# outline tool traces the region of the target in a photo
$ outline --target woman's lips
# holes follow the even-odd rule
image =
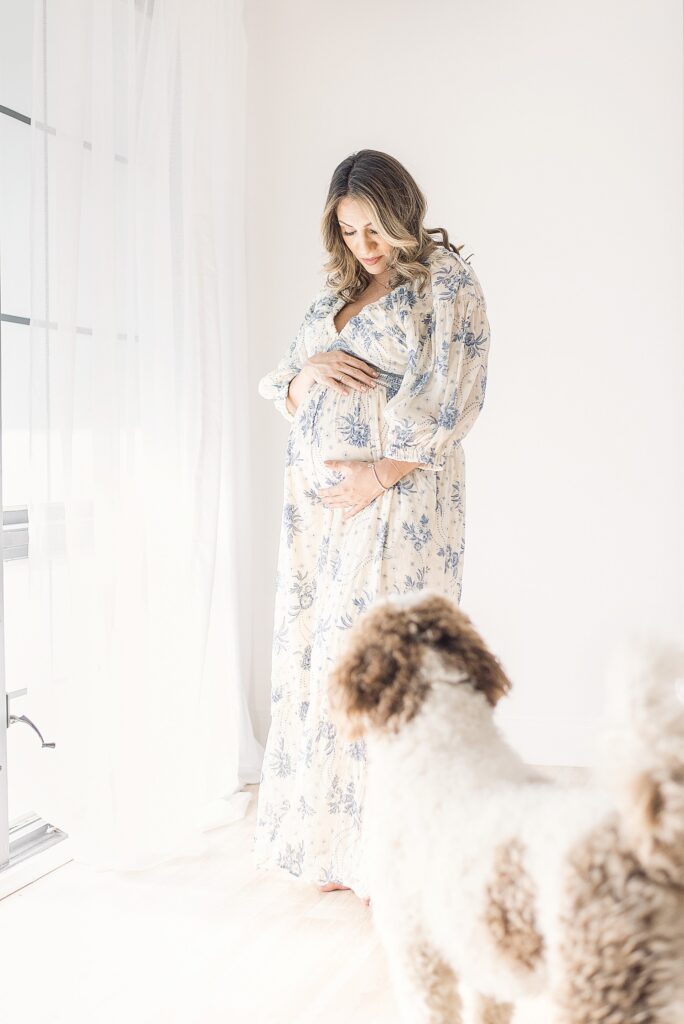
[[[363,263],[364,262],[368,264],[372,264],[376,263],[380,258],[381,260],[381,256],[380,256],[370,259],[363,259]]]

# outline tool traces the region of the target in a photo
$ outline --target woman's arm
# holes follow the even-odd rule
[[[383,455],[399,460],[408,460],[411,456],[427,470],[438,471],[445,467],[449,455],[468,433],[484,404],[490,336],[485,300],[476,271],[449,250],[432,271],[432,311],[425,331],[409,362],[398,390],[384,408],[383,414],[389,428]]]
[[[302,400],[305,396],[313,382],[313,378],[310,365],[307,363],[290,381],[288,390],[286,396],[286,406],[289,412],[293,415]]]
[[[386,457],[384,457],[374,463],[376,472],[381,482],[384,486],[389,487],[393,485],[414,469],[424,465],[418,462],[401,461]]]

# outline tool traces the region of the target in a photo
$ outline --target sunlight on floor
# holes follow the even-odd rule
[[[54,1024],[159,1024],[319,1024],[397,1024],[383,952],[372,927],[372,914],[352,892],[321,893],[314,887],[267,872],[255,874],[248,855],[256,812],[256,786],[248,786],[253,795],[245,820],[210,833],[211,850],[202,860],[176,862],[144,874],[101,872],[70,862],[0,902],[0,957],[4,979],[0,994],[0,1019],[19,1024],[37,1024],[48,1018]],[[536,1020],[531,1006],[523,1008],[516,1018],[526,1024],[549,1024],[541,1014]]]

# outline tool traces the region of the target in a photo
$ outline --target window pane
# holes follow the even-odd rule
[[[3,313],[27,317],[29,313],[30,283],[30,259],[29,236],[30,212],[30,160],[31,126],[0,113],[0,298]]]
[[[0,330],[2,343],[0,372],[2,385],[2,481],[4,506],[21,505],[26,503],[29,492],[28,482],[29,369],[29,326],[1,323]]]
[[[0,0],[0,104],[31,117],[31,92],[32,38],[33,4],[30,0]]]

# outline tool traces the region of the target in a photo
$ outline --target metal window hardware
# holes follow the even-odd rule
[[[22,689],[9,692],[6,695],[6,717],[7,727],[17,722],[22,722],[30,727],[38,736],[41,742],[42,748],[50,748],[54,749],[56,745],[54,742],[46,742],[43,737],[40,731],[31,719],[24,715],[17,716],[10,713],[10,700],[23,696],[27,694],[27,687]]]

